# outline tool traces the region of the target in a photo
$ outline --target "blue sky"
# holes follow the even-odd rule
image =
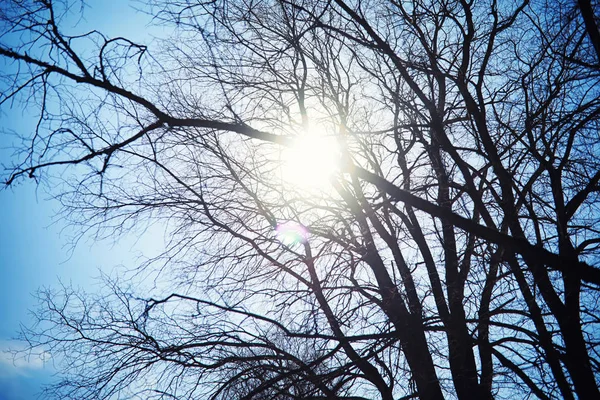
[[[90,239],[81,241],[71,254],[69,244],[70,228],[55,216],[59,205],[50,199],[51,194],[28,181],[13,188],[0,190],[0,283],[0,350],[20,345],[13,340],[21,324],[31,324],[30,310],[37,308],[33,293],[42,286],[57,286],[59,281],[93,291],[100,270],[109,273],[120,265],[132,266],[144,251],[144,241],[137,238],[121,238],[118,243],[104,242],[95,242]],[[82,29],[97,29],[111,36],[144,37],[147,17],[135,12],[130,6],[135,3],[122,0],[108,1],[94,0],[86,2],[91,7],[85,11]],[[20,361],[14,364],[7,354],[0,353],[0,400],[24,400],[35,399],[42,383],[51,381],[53,369],[38,360]],[[27,134],[31,129],[32,122],[23,111],[4,108],[0,112],[0,127]],[[11,152],[5,149],[15,140],[9,136],[0,135],[0,161],[8,165]]]

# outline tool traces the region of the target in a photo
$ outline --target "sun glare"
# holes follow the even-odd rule
[[[283,178],[287,181],[303,189],[312,188],[317,188],[322,189],[328,186],[330,177],[339,169],[340,152],[338,144],[334,136],[317,133],[308,133],[297,138],[293,146],[289,148],[284,149],[282,154],[283,162]]]

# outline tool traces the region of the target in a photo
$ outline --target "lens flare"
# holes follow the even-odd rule
[[[302,225],[297,222],[290,221],[279,224],[275,229],[278,240],[282,243],[287,246],[291,246],[300,243],[306,243],[308,236],[308,230]]]

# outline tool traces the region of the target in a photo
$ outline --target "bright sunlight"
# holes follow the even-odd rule
[[[324,190],[329,184],[329,180],[334,173],[339,170],[340,164],[340,150],[339,145],[334,135],[329,135],[322,131],[315,130],[297,138],[293,146],[283,150],[282,155],[283,164],[282,175],[283,179],[295,185],[301,189],[317,189]]]

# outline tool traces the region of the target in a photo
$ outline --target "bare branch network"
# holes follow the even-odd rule
[[[5,0],[0,8],[0,108],[7,114],[20,108],[36,118],[35,129],[24,133],[13,160],[4,160],[2,177],[7,187],[33,177],[62,202],[66,218],[83,233],[116,238],[150,222],[165,226],[167,245],[163,254],[142,264],[132,278],[106,279],[103,293],[82,293],[69,287],[41,292],[36,324],[21,333],[32,351],[48,352],[58,365],[60,379],[43,394],[57,399],[448,399],[598,399],[600,371],[600,41],[598,1],[282,0],[149,1],[141,7],[161,36],[144,44],[73,27],[84,6],[71,0]],[[147,276],[159,282],[150,290]]]

